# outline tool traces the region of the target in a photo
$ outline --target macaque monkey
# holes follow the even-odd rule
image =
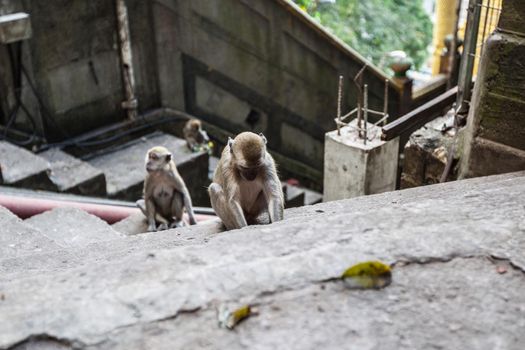
[[[196,119],[189,119],[186,123],[183,129],[183,134],[185,139],[187,143],[188,148],[193,151],[199,147],[203,145],[207,147],[208,141],[209,143],[209,138],[206,132],[202,129],[202,125],[200,120]]]
[[[266,139],[262,133],[258,135],[251,132],[243,132],[233,139],[229,138],[228,143],[224,149],[214,175],[213,181],[208,190],[213,208],[216,214],[220,217],[227,229],[237,229],[252,224],[272,223],[283,219],[284,202],[281,182],[278,177],[273,157],[266,150]]]
[[[191,226],[196,224],[190,195],[184,182],[177,170],[171,154],[165,147],[158,146],[150,149],[147,153],[145,160],[145,166],[147,173],[144,183],[144,199],[137,201],[137,205],[147,218],[149,232],[182,226],[183,209],[186,208]],[[159,227],[155,225],[160,222]]]

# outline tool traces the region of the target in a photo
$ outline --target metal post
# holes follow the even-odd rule
[[[458,87],[458,95],[456,103],[458,114],[465,114],[468,110],[468,102],[471,96],[471,86],[475,56],[481,11],[481,7],[483,0],[470,0],[468,8],[467,24],[466,26],[464,46],[459,74]]]
[[[386,116],[388,113],[388,94],[389,80],[387,79],[385,79],[385,83],[384,98],[384,106],[383,110],[384,116],[382,117],[387,117]],[[387,119],[389,118],[385,118],[384,121],[383,122],[383,126],[387,124]]]
[[[342,135],[340,133],[341,113],[342,96],[343,82],[343,77],[341,74],[339,77],[338,92],[338,96],[337,115],[338,120],[337,127],[338,136]]]
[[[366,83],[364,86],[364,130],[363,134],[364,138],[364,143],[366,146],[367,140],[367,132],[368,112],[368,86]]]
[[[126,97],[126,100],[122,102],[122,107],[127,110],[128,119],[133,120],[137,118],[137,109],[138,103],[134,93],[135,85],[132,58],[129,27],[127,9],[124,0],[116,0],[117,19],[121,61],[122,65],[122,75]]]

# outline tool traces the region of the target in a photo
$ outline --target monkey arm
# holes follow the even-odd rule
[[[171,172],[170,177],[170,181],[175,190],[182,194],[183,198],[184,206],[188,214],[189,218],[190,225],[195,225],[196,221],[193,210],[191,197],[187,188],[182,178],[176,170]]]
[[[248,224],[245,217],[241,206],[239,201],[235,199],[231,199],[230,202],[231,213],[234,221],[234,224],[237,226],[234,228],[241,228],[247,226],[248,226]]]
[[[264,194],[266,198],[268,205],[268,211],[270,218],[270,222],[274,222],[282,220],[284,216],[284,201],[281,183],[279,180],[275,171],[272,171],[268,176],[265,182],[263,189]]]
[[[148,197],[145,201],[145,204],[148,223],[148,231],[151,232],[156,231],[156,223],[155,218],[156,216],[155,205],[152,199]]]
[[[192,206],[192,201],[189,193],[186,187],[184,185],[184,190],[183,195],[184,205],[188,213],[190,225],[194,225],[196,224],[196,220],[194,214],[194,212]]]

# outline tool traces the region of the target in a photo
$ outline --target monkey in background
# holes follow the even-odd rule
[[[196,119],[189,119],[186,123],[183,129],[183,134],[185,139],[187,143],[188,148],[193,151],[197,150],[201,147],[204,148],[208,147],[209,138],[206,132],[202,128],[202,124],[200,120]]]
[[[214,175],[213,181],[208,190],[213,208],[227,229],[236,229],[252,224],[272,223],[283,219],[284,201],[282,186],[277,174],[275,163],[271,155],[267,152],[266,147],[267,140],[262,133],[258,135],[251,132],[243,132],[233,139],[229,138],[228,142],[223,151]]]
[[[178,172],[175,163],[172,158],[172,154],[164,147],[158,146],[152,148],[147,152],[145,160],[145,166],[147,173],[144,183],[144,199],[138,200],[137,205],[147,218],[149,232],[182,226],[183,223],[182,218],[185,207],[189,217],[189,221],[191,225],[196,224],[190,196],[184,181]],[[161,223],[157,228],[157,222]]]

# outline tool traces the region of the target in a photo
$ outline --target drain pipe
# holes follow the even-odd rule
[[[135,84],[132,60],[129,25],[127,7],[126,9],[125,0],[116,0],[116,6],[117,20],[120,54],[120,58],[122,65],[122,78],[125,90],[126,100],[122,102],[122,108],[127,111],[127,116],[129,120],[135,120],[137,117],[137,112],[138,102],[135,96]]]

